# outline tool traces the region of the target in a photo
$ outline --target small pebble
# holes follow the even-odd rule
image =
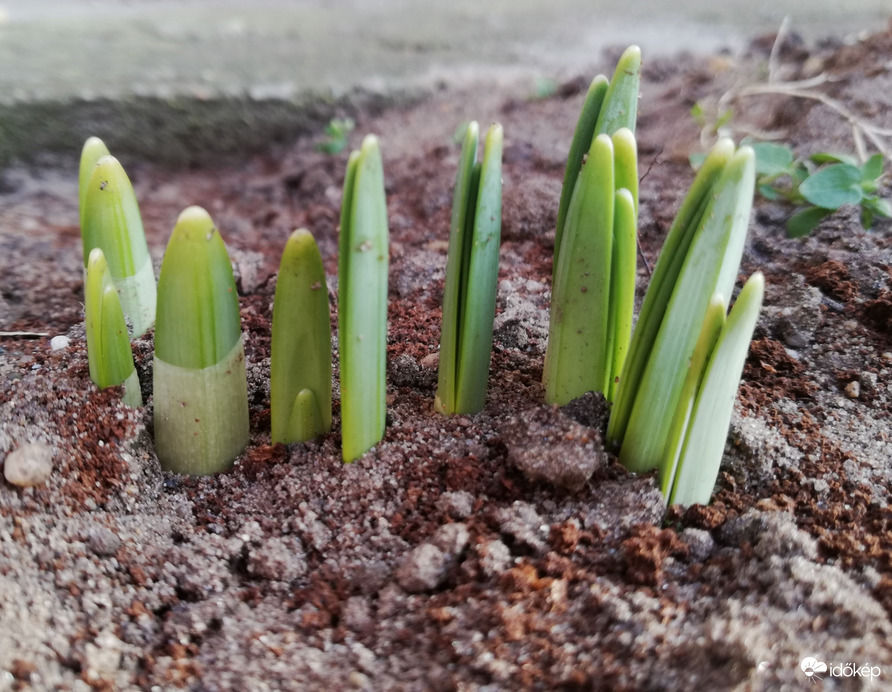
[[[892,362],[892,352],[884,352],[881,357],[884,361],[888,362]]]
[[[59,335],[52,338],[50,342],[50,347],[52,351],[56,351],[65,349],[70,345],[70,340],[67,336]]]
[[[423,357],[419,362],[420,366],[425,369],[433,369],[438,367],[439,361],[439,352],[435,352]]]
[[[29,487],[43,484],[51,475],[53,468],[52,460],[53,450],[48,445],[41,443],[29,443],[21,446],[8,455],[4,464],[4,476],[10,484],[22,487]]]
[[[846,394],[849,398],[855,399],[859,398],[860,392],[860,385],[859,381],[855,380],[850,382],[846,385],[844,390]]]
[[[115,532],[108,528],[104,527],[97,527],[90,532],[87,539],[87,545],[98,557],[112,557],[120,547],[122,542],[120,538]]]

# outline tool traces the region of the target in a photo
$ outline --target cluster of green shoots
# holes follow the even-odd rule
[[[744,286],[730,314],[726,315],[744,248],[755,183],[754,151],[746,146],[736,149],[729,139],[720,140],[706,159],[669,232],[647,290],[633,334],[632,327],[636,266],[638,176],[634,132],[640,76],[640,50],[632,46],[621,57],[612,80],[597,76],[588,91],[571,145],[557,222],[550,330],[543,376],[547,401],[562,405],[590,390],[603,393],[612,406],[606,438],[626,467],[638,473],[657,469],[663,493],[672,504],[706,503],[710,498],[720,464],[741,373],[762,301],[765,280],[756,272]]]
[[[630,471],[658,470],[662,491],[674,503],[708,502],[719,467],[742,368],[761,305],[764,281],[758,273],[749,278],[728,315],[745,241],[755,181],[754,150],[720,139],[704,162],[666,240],[633,331],[637,243],[638,181],[635,127],[642,55],[634,45],[621,56],[612,80],[598,75],[589,88],[570,148],[557,220],[549,335],[543,377],[547,402],[562,405],[590,391],[602,392],[612,404],[607,438]],[[141,404],[129,340],[155,325],[153,386],[156,449],[164,469],[201,475],[226,469],[245,448],[249,434],[244,351],[235,282],[225,245],[209,214],[197,206],[181,213],[167,246],[156,288],[135,196],[125,173],[94,137],[84,147],[81,166],[81,219],[86,267],[86,321],[91,378],[101,387],[124,384],[128,404]],[[389,251],[383,168],[377,139],[370,134],[348,160],[341,208],[338,265],[338,334],[342,454],[345,462],[358,458],[384,438],[386,408],[386,339]],[[442,414],[474,414],[484,409],[492,346],[500,243],[503,128],[497,123],[488,128],[479,161],[479,127],[473,121],[465,127],[454,192],[444,292],[438,383],[433,407]],[[293,232],[282,255],[273,305],[271,363],[271,440],[283,443],[306,441],[332,430],[332,355],[327,283],[319,250],[309,230]]]
[[[126,173],[98,138],[90,138],[83,148],[80,171],[80,212],[85,265],[85,314],[90,377],[99,388],[124,385],[124,402],[134,407],[143,403],[129,339],[141,336],[154,325],[153,402],[156,453],[164,469],[184,474],[208,474],[227,469],[250,441],[246,369],[237,292],[232,267],[224,241],[207,211],[194,205],[180,213],[167,246],[156,286],[136,197]],[[339,344],[341,368],[342,449],[345,461],[352,461],[379,442],[384,433],[388,231],[381,156],[376,138],[369,135],[349,158],[341,218],[339,308]],[[283,252],[273,306],[271,369],[271,441],[289,443],[309,440],[332,429],[332,358],[327,285],[320,252],[310,232],[300,228],[290,236]]]

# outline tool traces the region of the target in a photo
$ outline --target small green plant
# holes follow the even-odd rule
[[[154,375],[154,425],[156,451],[163,469],[179,473],[205,475],[228,469],[247,444],[249,437],[246,368],[241,329],[238,298],[231,265],[222,237],[207,212],[198,206],[186,208],[179,216],[164,255],[158,286],[158,310],[155,334]]]
[[[498,271],[501,217],[501,167],[503,132],[500,124],[493,124],[487,132],[482,161],[477,162],[479,128],[475,121],[467,125],[455,184],[444,294],[438,382],[435,407],[441,413],[477,413],[484,408],[492,344]]]
[[[610,401],[626,356],[632,325],[636,272],[638,174],[636,144],[633,132],[636,119],[641,57],[639,48],[632,46],[622,54],[611,83],[603,76],[596,77],[589,88],[571,145],[559,207],[555,241],[552,298],[548,342],[543,375],[546,402],[563,405],[589,391],[603,392]]]
[[[332,397],[331,332],[327,289],[321,255],[310,231],[298,229],[290,236],[282,256],[277,280],[273,307],[271,357],[271,441],[282,443],[303,442],[331,430],[332,419]]]
[[[122,308],[131,325],[131,333],[135,338],[145,333],[154,324],[156,305],[156,289],[154,276],[137,201],[130,181],[119,162],[108,154],[107,148],[98,138],[92,137],[85,143],[81,157],[79,179],[80,216],[85,269],[91,251],[97,247],[102,249],[108,264],[108,270],[119,294]]]
[[[385,427],[386,407],[386,340],[389,250],[389,233],[382,163],[378,141],[374,135],[366,135],[359,150],[352,152],[348,160],[340,218],[338,294],[338,333],[340,368],[342,455],[346,463],[355,460],[382,439]]]
[[[619,383],[608,427],[608,441],[619,449],[619,460],[632,471],[659,470],[663,490],[676,502],[708,502],[721,458],[739,377],[761,304],[764,281],[759,274],[752,276],[726,322],[724,313],[737,276],[746,237],[755,184],[755,154],[749,146],[736,149],[729,139],[720,139],[707,156],[669,232],[647,290]]]
[[[85,293],[85,320],[88,361],[91,379],[100,389],[120,385],[124,386],[123,403],[135,408],[142,405],[140,385],[136,372],[124,315],[117,292],[109,275],[106,259],[100,248],[94,248],[90,254],[86,270]]]
[[[544,100],[554,96],[558,89],[558,83],[554,78],[541,76],[536,78],[531,96],[530,97],[531,100]]]
[[[876,217],[892,217],[892,206],[877,194],[884,167],[883,154],[873,154],[864,164],[859,164],[855,156],[822,152],[803,158],[796,158],[790,146],[769,142],[757,142],[751,144],[756,156],[757,189],[761,196],[770,200],[781,200],[800,208],[787,222],[787,231],[792,238],[806,235],[825,218],[845,205],[860,205],[862,227],[870,230]]]
[[[355,129],[355,122],[350,118],[334,118],[327,124],[323,130],[325,138],[316,145],[317,150],[332,155],[339,154],[347,147],[349,134]]]

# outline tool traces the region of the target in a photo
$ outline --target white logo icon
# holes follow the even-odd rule
[[[820,673],[826,673],[828,669],[827,664],[812,657],[806,657],[800,662],[800,667],[807,677],[813,680],[821,679]]]

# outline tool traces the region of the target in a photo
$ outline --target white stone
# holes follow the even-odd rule
[[[66,336],[63,335],[59,335],[52,338],[50,342],[50,347],[52,351],[62,350],[68,347],[70,343],[70,339]]]
[[[29,487],[43,484],[51,475],[53,468],[52,458],[53,454],[52,448],[42,443],[29,443],[21,446],[9,454],[4,463],[4,476],[10,484],[22,487]]]

